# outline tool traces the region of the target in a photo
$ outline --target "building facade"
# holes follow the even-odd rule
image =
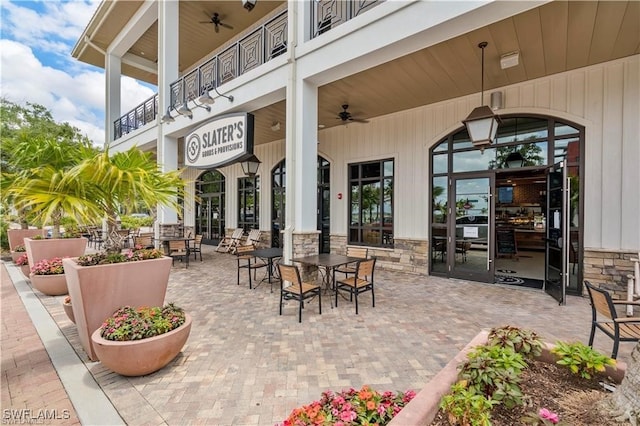
[[[536,1],[515,2],[347,1],[251,1],[229,1],[103,1],[72,52],[77,59],[106,69],[106,140],[111,150],[124,150],[135,145],[154,152],[164,170],[181,169],[190,186],[183,213],[159,208],[157,232],[180,221],[212,242],[236,228],[260,228],[265,245],[283,246],[285,259],[321,251],[343,253],[348,245],[365,245],[383,268],[481,281],[552,286],[557,279],[568,294],[581,294],[583,279],[608,287],[625,297],[627,277],[640,248],[640,3],[634,1],[594,2]],[[252,150],[261,163],[256,176],[246,176],[238,162],[207,168],[189,166],[185,146],[193,130],[233,114],[252,115]],[[493,144],[479,147],[471,143],[463,121],[476,106],[489,105],[501,121]],[[122,74],[157,85],[157,94],[132,111],[120,111]],[[519,164],[509,161],[517,152]]]

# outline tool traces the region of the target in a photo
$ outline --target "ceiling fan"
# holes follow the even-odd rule
[[[350,122],[364,123],[368,123],[369,121],[365,119],[362,119],[354,118],[351,113],[347,111],[349,106],[348,104],[344,104],[342,105],[343,111],[339,112],[338,115],[337,119],[338,119],[342,120],[342,124],[347,124]]]
[[[201,24],[213,24],[215,29],[215,33],[219,32],[219,27],[222,27],[227,28],[232,30],[233,26],[227,24],[222,22],[222,19],[217,12],[212,15],[208,21],[200,21]]]

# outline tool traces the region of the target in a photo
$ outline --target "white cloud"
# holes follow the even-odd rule
[[[11,2],[2,0],[2,38],[0,42],[0,92],[2,96],[17,104],[36,103],[49,109],[57,122],[68,122],[79,129],[98,145],[104,144],[105,79],[103,70],[78,62],[70,56],[72,48],[95,11],[99,0],[63,2]],[[153,95],[154,90],[128,77],[123,77],[121,84],[122,115]],[[34,4],[41,9],[39,14]]]

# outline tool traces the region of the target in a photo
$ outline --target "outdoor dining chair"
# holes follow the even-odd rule
[[[249,277],[249,288],[252,289],[252,281],[251,272],[253,271],[255,280],[256,274],[257,269],[265,268],[269,265],[249,253],[255,250],[255,247],[252,245],[241,245],[236,248],[237,268],[237,285],[241,284],[240,283],[240,273],[241,269],[247,269]]]
[[[204,235],[198,234],[194,237],[193,246],[192,248],[190,245],[190,250],[194,255],[194,260],[196,260],[198,253],[200,256],[200,261],[202,261],[202,242],[203,236]]]
[[[321,286],[316,284],[302,281],[299,270],[296,266],[277,263],[281,280],[280,285],[281,289],[280,294],[279,312],[282,316],[283,304],[284,300],[297,300],[299,303],[299,322],[301,322],[303,305],[305,300],[318,296],[319,314],[321,314]],[[285,287],[285,282],[289,282],[291,285]]]
[[[169,240],[169,251],[168,255],[172,258],[172,266],[176,258],[178,258],[182,261],[184,260],[186,269],[189,265],[189,259],[190,255],[189,248],[187,244],[186,240]]]
[[[145,235],[140,236],[134,237],[134,247],[141,247],[145,249],[150,248],[154,248],[153,239],[151,236]]]
[[[616,359],[619,346],[619,342],[638,342],[640,339],[640,317],[618,317],[616,310],[616,305],[631,305],[640,306],[640,301],[634,302],[623,300],[613,300],[608,292],[592,285],[590,282],[585,280],[584,282],[587,288],[591,303],[592,311],[592,316],[591,329],[588,346],[592,346],[594,340],[596,328],[605,333],[609,338],[613,339],[613,348],[611,358]]]
[[[346,250],[346,255],[350,257],[355,257],[365,259],[368,257],[368,248],[364,247],[348,246]],[[342,273],[346,276],[351,274],[355,274],[356,270],[357,262],[353,262],[336,268],[336,272]]]
[[[355,275],[336,281],[335,302],[335,306],[338,307],[338,295],[340,290],[345,290],[349,292],[351,301],[355,296],[355,308],[356,316],[358,313],[358,295],[371,290],[372,300],[372,306],[375,307],[374,280],[374,271],[376,260],[375,256],[373,258],[362,260],[357,263]]]

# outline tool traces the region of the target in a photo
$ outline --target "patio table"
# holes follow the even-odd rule
[[[321,253],[320,254],[294,258],[290,260],[304,265],[317,267],[320,271],[322,276],[323,284],[325,288],[325,294],[330,291],[335,291],[335,269],[340,266],[355,262],[361,261],[361,258],[337,254]]]
[[[267,278],[263,278],[254,288],[254,289],[258,287],[262,282],[267,281],[271,286],[271,292],[273,292],[272,284],[275,271],[274,266],[274,259],[281,258],[283,255],[283,249],[280,247],[273,247],[271,248],[257,249],[247,253],[247,255],[251,255],[261,259],[267,260],[267,267],[268,271],[267,274]]]

